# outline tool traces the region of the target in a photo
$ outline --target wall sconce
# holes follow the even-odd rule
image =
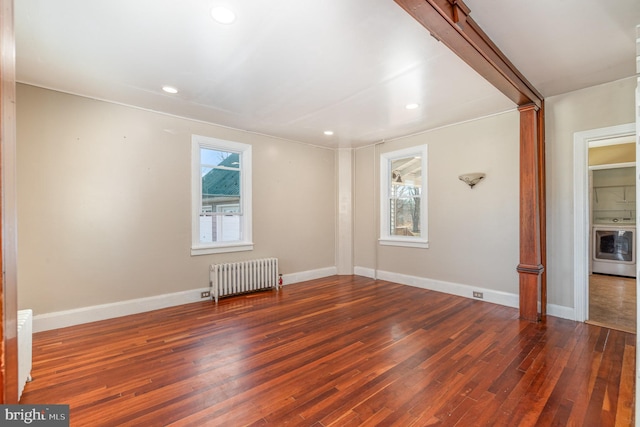
[[[486,176],[484,173],[471,173],[467,174],[459,175],[459,179],[467,184],[472,188]]]

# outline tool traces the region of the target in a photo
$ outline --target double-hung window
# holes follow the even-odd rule
[[[380,219],[380,244],[387,245],[428,248],[427,213],[427,146],[425,145],[381,154],[380,161]]]
[[[251,193],[251,145],[196,135],[192,135],[192,238],[191,255],[252,250]]]

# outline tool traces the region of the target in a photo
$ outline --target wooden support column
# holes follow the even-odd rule
[[[526,320],[535,321],[540,320],[541,316],[538,309],[538,303],[542,298],[542,276],[544,269],[542,262],[541,248],[540,193],[539,159],[540,153],[540,140],[538,136],[538,107],[533,104],[518,107],[520,114],[520,263],[517,268],[519,275],[519,287],[520,317]]]
[[[544,100],[542,100],[541,106],[537,113],[538,135],[537,133],[538,147],[538,168],[539,212],[540,228],[539,232],[540,240],[541,263],[544,268],[541,276],[540,295],[540,311],[541,319],[544,320],[547,312],[547,272],[546,268],[547,262],[546,218],[546,170],[545,117],[545,107]]]

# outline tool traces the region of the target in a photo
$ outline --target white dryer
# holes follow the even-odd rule
[[[636,229],[635,225],[593,225],[593,234],[592,269],[593,273],[599,273],[617,275],[631,277],[636,277],[636,268],[635,237]]]

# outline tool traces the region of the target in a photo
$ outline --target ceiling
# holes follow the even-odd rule
[[[76,0],[16,0],[15,7],[17,78],[19,82],[213,123],[239,129],[327,147],[359,147],[516,108],[514,104],[460,60],[392,0]],[[640,0],[465,0],[473,18],[539,92],[546,97],[635,75],[635,25],[640,24]],[[219,24],[211,18],[210,9],[219,4],[234,10],[237,20],[231,24]],[[164,93],[162,88],[165,84],[179,89],[177,94]],[[405,109],[408,103],[420,104],[417,109]]]

